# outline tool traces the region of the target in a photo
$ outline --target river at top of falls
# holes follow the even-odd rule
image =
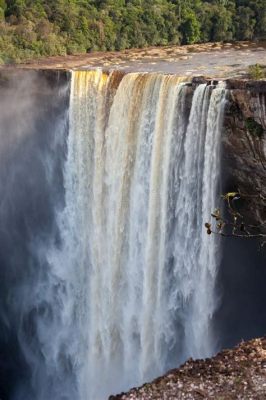
[[[216,206],[220,169],[220,139],[226,91],[223,87],[201,84],[192,92],[192,87],[174,75],[130,73],[123,76],[116,73],[106,74],[100,70],[72,72],[69,117],[68,149],[64,167],[65,207],[56,215],[61,237],[61,245],[51,247],[47,254],[51,271],[50,286],[56,288],[56,301],[50,300],[54,315],[52,326],[40,321],[38,328],[43,362],[48,378],[44,381],[35,373],[32,383],[36,388],[36,400],[104,400],[110,395],[140,384],[161,374],[190,357],[209,357],[216,349],[212,328],[212,317],[216,308],[215,281],[219,258],[219,240],[206,234],[205,223]]]

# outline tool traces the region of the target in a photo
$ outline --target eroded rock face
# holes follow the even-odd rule
[[[224,183],[224,189],[238,191],[249,196],[240,204],[240,209],[248,220],[249,223],[260,224],[266,219],[266,204],[261,197],[266,195],[266,91],[266,82],[233,81],[229,81],[228,86],[230,89],[225,115],[225,127],[222,139],[223,154],[222,155],[222,171]]]
[[[227,85],[229,90],[228,99],[225,111],[225,126],[222,138],[222,176],[223,184],[221,189],[222,193],[237,191],[248,196],[235,202],[235,207],[242,214],[245,224],[256,225],[255,233],[266,231],[262,224],[266,219],[266,205],[264,200],[266,193],[266,117],[265,106],[266,102],[265,81],[228,80]],[[242,339],[246,340],[266,334],[266,316],[265,312],[266,296],[265,288],[266,278],[266,254],[265,247],[261,250],[258,238],[222,238],[222,256],[217,278],[217,292],[220,296],[220,306],[214,317],[214,325],[217,339],[220,348],[232,347]]]

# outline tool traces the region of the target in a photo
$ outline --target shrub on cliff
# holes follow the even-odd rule
[[[249,75],[251,79],[257,80],[262,79],[266,77],[266,74],[265,67],[262,66],[258,64],[254,64],[256,65],[251,65],[249,68]]]

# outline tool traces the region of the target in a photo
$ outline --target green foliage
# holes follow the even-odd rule
[[[247,130],[255,137],[259,137],[260,138],[263,136],[264,132],[264,130],[261,124],[260,124],[252,118],[247,118],[245,122]]]
[[[0,0],[0,63],[18,62],[35,57],[63,54],[74,54],[97,50],[122,50],[127,48],[175,44],[188,44],[211,41],[242,40],[257,38],[261,39],[266,38],[266,0],[260,0],[104,0]]]
[[[240,6],[238,9],[238,14],[235,19],[236,31],[236,38],[240,40],[249,40],[253,38],[256,24],[256,20],[254,11],[248,7]]]
[[[257,80],[262,79],[266,77],[266,73],[263,67],[258,64],[254,64],[256,65],[251,65],[249,68],[249,74],[251,79]]]
[[[182,22],[180,28],[180,29],[182,36],[182,43],[185,44],[192,44],[200,41],[200,24],[193,10],[185,10],[184,14],[182,16]]]

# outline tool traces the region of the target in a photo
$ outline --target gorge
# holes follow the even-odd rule
[[[241,339],[262,335],[266,329],[264,284],[265,280],[265,256],[258,252],[255,243],[234,242],[207,235],[204,225],[218,204],[221,192],[240,186],[249,188],[253,181],[263,184],[263,174],[250,155],[244,123],[246,118],[252,118],[266,128],[265,85],[231,80],[222,81],[184,78],[173,74],[135,72],[105,71],[99,68],[94,70],[64,71],[0,71],[0,125],[1,133],[0,184],[1,190],[0,225],[1,295],[0,310],[1,398],[15,400],[99,400],[152,379],[192,357],[201,358],[211,356],[223,346],[231,346]],[[251,215],[255,222],[262,210]],[[254,295],[249,296],[244,292],[248,286]]]

